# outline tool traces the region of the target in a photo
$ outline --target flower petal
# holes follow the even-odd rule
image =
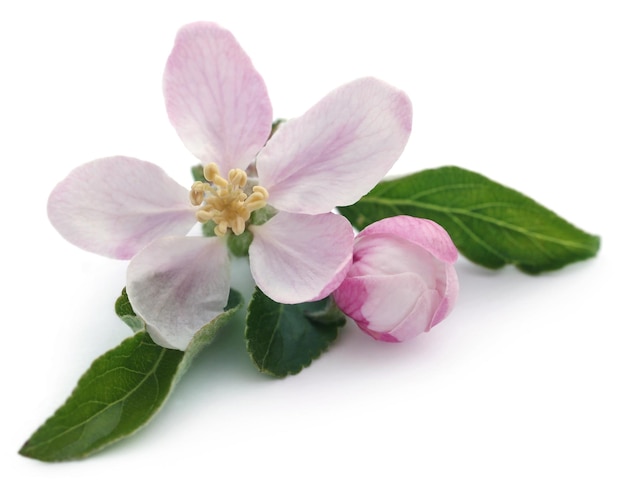
[[[354,246],[353,262],[345,280],[333,294],[337,306],[347,315],[354,319],[360,328],[378,340],[397,342],[406,340],[427,331],[446,317],[455,304],[458,293],[458,279],[453,264],[457,256],[457,252],[447,232],[437,224],[431,221],[413,217],[401,216],[384,219],[369,226],[357,235]]]
[[[436,223],[429,220],[412,217],[389,217],[373,224],[360,232],[355,240],[353,262],[349,276],[392,276],[402,272],[409,272],[417,274],[423,284],[422,289],[431,289],[437,292],[442,301],[446,300],[446,305],[440,306],[438,314],[433,317],[433,322],[429,327],[441,321],[453,306],[458,294],[458,279],[453,264],[459,254],[446,231]],[[433,316],[436,311],[431,309]]]
[[[439,305],[441,299],[438,292],[426,285],[423,277],[411,272],[406,272],[393,275],[376,275],[348,278],[334,294],[335,300],[342,310],[356,322],[361,329],[377,340],[392,342],[398,342],[414,337],[420,333],[429,330],[434,305]]]
[[[163,347],[185,350],[194,334],[218,315],[222,313],[227,302],[230,288],[230,274],[227,249],[224,242],[217,238],[191,237],[164,237],[156,240],[134,257],[129,265],[127,273],[127,292],[133,309],[146,323],[148,332],[154,341]]]
[[[458,252],[452,240],[446,230],[435,222],[428,219],[403,215],[399,215],[383,219],[372,224],[363,229],[358,235],[356,239],[374,235],[384,235],[393,236],[407,240],[416,245],[421,247],[441,261],[448,263],[454,263],[458,257]]]
[[[372,78],[363,78],[343,86],[330,93],[301,117],[288,121],[279,128],[258,155],[257,162],[259,181],[270,193],[269,203],[280,210],[295,213],[317,214],[329,212],[336,206],[350,205],[374,187],[389,170],[403,151],[411,130],[412,112],[410,100],[403,92],[379,80]]]
[[[343,280],[351,263],[354,234],[350,223],[343,217],[332,213],[312,216],[280,212],[265,224],[249,227],[254,236],[250,249],[250,264],[252,275],[260,289],[273,300],[286,304],[292,304],[321,299],[329,295]]]
[[[272,108],[263,79],[255,69],[247,55],[230,32],[213,23],[197,22],[182,27],[179,31],[165,70],[163,84],[167,111],[171,122],[186,147],[205,164],[216,161],[224,174],[233,168],[245,169],[268,138],[272,122]]]
[[[189,201],[189,191],[172,179],[159,167],[151,163],[128,157],[117,156],[98,159],[78,167],[53,189],[48,201],[48,216],[53,225],[65,239],[77,246],[93,253],[120,259],[128,259],[154,239],[166,235],[185,235],[196,222],[194,210]]]
[[[446,279],[442,303],[440,305],[435,313],[431,322],[428,328],[429,329],[441,322],[450,312],[454,307],[458,298],[459,290],[459,282],[457,272],[452,264],[446,264]]]

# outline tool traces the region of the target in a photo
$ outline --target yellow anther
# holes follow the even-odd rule
[[[234,219],[234,225],[230,225],[232,230],[235,235],[239,235],[243,233],[245,230],[245,220],[241,217],[239,216]]]
[[[243,170],[239,169],[232,169],[229,173],[228,177],[231,184],[240,188],[242,188],[246,185],[247,181],[247,175]]]
[[[192,186],[189,195],[192,205],[197,206],[201,205],[204,199],[204,193],[203,182],[197,181]]]
[[[246,194],[244,190],[248,182],[247,174],[242,169],[233,169],[228,172],[228,180],[220,176],[219,169],[215,163],[210,163],[204,167],[203,172],[206,179],[209,183],[201,182],[195,182],[192,186],[190,193],[190,199],[192,204],[200,207],[195,214],[199,222],[205,223],[212,219],[216,224],[214,231],[217,236],[224,236],[230,228],[234,235],[240,235],[245,231],[246,223],[250,218],[252,212],[266,206],[269,195],[266,189],[260,186],[254,186],[250,195]]]
[[[261,194],[265,199],[269,198],[269,192],[264,187],[257,185],[252,188],[253,192]]]
[[[223,236],[226,234],[228,227],[228,223],[224,221],[222,221],[215,227],[214,232],[217,236]]]
[[[253,193],[247,198],[245,203],[247,207],[250,211],[253,211],[263,207],[267,204],[267,200],[269,196],[268,192],[264,187],[258,186],[253,186]]]
[[[211,163],[206,165],[205,165],[203,169],[203,173],[206,180],[210,182],[214,182],[214,180],[215,176],[219,176],[219,169],[216,163]]]
[[[208,211],[201,209],[199,209],[196,213],[196,217],[199,222],[201,223],[205,223],[211,220],[212,219],[212,215]]]

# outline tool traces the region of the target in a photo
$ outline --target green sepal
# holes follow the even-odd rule
[[[407,215],[431,219],[445,228],[461,253],[473,262],[488,268],[499,268],[507,264],[513,264],[526,273],[537,273],[558,269],[570,263],[587,259],[596,255],[600,246],[600,238],[576,227],[545,207],[526,196],[476,173],[457,167],[449,166],[419,172],[408,176],[379,183],[373,190],[352,206],[340,207],[339,211],[358,229],[362,229],[368,225],[384,218],[397,215]]]
[[[247,257],[249,252],[249,248],[251,244],[253,239],[253,235],[251,231],[246,230],[239,235],[236,235],[230,231],[227,237],[227,245],[229,250],[234,256],[239,257]]]
[[[268,140],[273,136],[283,123],[284,123],[288,120],[282,118],[278,118],[273,121],[271,128],[270,134]]]
[[[204,176],[204,168],[202,164],[198,164],[191,167],[191,171],[192,177],[194,181],[207,182],[206,178]]]
[[[18,453],[24,456],[48,462],[74,460],[88,456],[117,441],[132,434],[148,423],[161,408],[196,355],[213,340],[217,332],[243,305],[242,295],[232,289],[224,312],[196,333],[185,352],[164,348],[154,343],[144,329],[140,331],[94,361],[90,367],[83,375],[67,401],[32,435]],[[116,303],[116,310],[128,324],[127,317],[135,315],[124,291]]]
[[[217,236],[215,232],[215,228],[217,225],[213,220],[209,220],[201,225],[202,235],[206,237],[213,237]]]
[[[249,305],[245,333],[247,350],[253,362],[261,372],[278,377],[296,374],[321,355],[338,336],[339,328],[345,324],[345,316],[336,307],[330,297],[319,301],[292,305],[280,304],[267,297],[262,291],[256,288]]]
[[[253,211],[250,218],[249,223],[253,225],[261,225],[265,223],[275,216],[279,211],[269,205],[267,205],[260,209]]]

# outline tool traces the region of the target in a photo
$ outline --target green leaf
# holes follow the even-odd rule
[[[249,306],[245,332],[247,349],[253,361],[260,371],[278,377],[282,377],[299,372],[322,354],[337,337],[339,328],[345,324],[345,317],[335,306],[330,297],[323,300],[293,305],[285,305],[273,301],[257,288],[254,293]]]
[[[159,409],[170,392],[184,354],[180,351],[166,349],[155,344],[145,331],[136,334],[96,360],[79,381],[76,388],[66,403],[33,434],[20,451],[21,455],[46,461],[57,461],[81,458],[102,448],[112,442],[131,434],[147,422]]]
[[[238,291],[231,289],[227,304],[223,313],[211,321],[196,333],[186,350],[182,363],[183,370],[186,371],[193,359],[202,349],[213,341],[218,332],[233,316],[236,312],[240,310],[243,305],[243,297]]]
[[[446,229],[460,252],[473,262],[489,268],[498,268],[508,264],[515,264],[522,272],[535,273],[558,269],[572,262],[588,259],[598,252],[600,245],[600,238],[583,231],[523,194],[495,182],[479,174],[452,166],[448,166],[419,172],[405,177],[382,182],[353,206],[339,208],[340,213],[347,217],[358,230],[374,222],[394,215],[407,215],[431,219]]]
[[[135,314],[127,295],[125,287],[116,301],[115,306],[115,313],[136,333],[145,329],[145,324],[143,320]]]
[[[232,290],[226,310],[196,334],[185,352],[165,348],[155,344],[145,330],[140,331],[94,361],[79,381],[75,389],[67,400],[30,438],[19,451],[21,455],[45,461],[61,461],[83,458],[133,433],[146,424],[159,411],[194,358],[202,348],[212,341],[220,327],[243,305],[242,295]],[[126,318],[135,315],[124,291],[116,303],[116,311]]]
[[[238,291],[231,289],[229,295],[228,301],[223,313],[214,319],[195,334],[192,340],[187,348],[184,360],[186,368],[196,354],[205,346],[212,342],[216,334],[221,328],[243,305],[243,297]],[[127,294],[125,287],[116,301],[115,306],[116,314],[136,332],[145,328],[145,323],[134,311]],[[140,324],[141,328],[135,329]]]

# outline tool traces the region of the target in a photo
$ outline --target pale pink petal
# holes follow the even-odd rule
[[[453,263],[457,257],[457,252],[447,232],[434,222],[413,217],[391,217],[372,224],[357,235],[354,246],[353,262],[345,280],[333,294],[336,303],[341,310],[356,321],[360,328],[378,340],[394,342],[403,341],[427,331],[446,317],[455,304],[458,293],[458,279]]]
[[[132,259],[127,270],[127,293],[133,309],[146,323],[148,332],[154,341],[163,347],[185,350],[194,334],[218,315],[222,313],[228,299],[230,286],[230,273],[227,248],[221,238],[187,237],[164,237],[154,241]]]
[[[247,55],[230,32],[213,23],[199,22],[184,26],[179,31],[165,69],[163,85],[167,111],[171,122],[185,145],[204,164],[214,162],[218,164],[225,175],[232,167],[245,169],[268,138],[273,118],[271,105],[264,82]]]
[[[425,249],[403,238],[394,236],[385,236],[381,234],[358,236],[355,242],[353,259],[354,263],[350,273],[357,276],[378,275],[393,275],[403,272],[411,272],[421,276],[428,282],[428,286],[434,288],[438,278],[444,278],[445,267],[446,263],[440,261]]]
[[[414,289],[412,298],[413,304],[413,309],[404,319],[389,330],[389,334],[399,341],[403,341],[414,337],[424,332],[428,332],[433,325],[433,319],[436,314],[437,310],[441,310],[441,306],[448,301],[437,288],[433,289],[426,286],[422,278],[417,277],[413,277],[412,284]]]
[[[333,91],[302,116],[288,121],[281,126],[259,154],[257,161],[259,183],[269,191],[269,203],[280,210],[296,213],[317,214],[331,211],[336,206],[351,205],[375,186],[389,170],[403,151],[411,130],[412,112],[410,100],[403,92],[379,80],[372,78],[365,78],[351,82]]]
[[[411,217],[405,217],[409,222],[392,222],[397,217],[391,217],[378,222],[360,232],[355,241],[353,261],[349,276],[387,276],[391,277],[400,273],[407,272],[417,275],[422,285],[422,290],[431,290],[436,293],[437,301],[428,312],[433,320],[426,325],[426,331],[444,318],[455,304],[458,293],[458,278],[453,264],[458,254],[446,231],[437,224],[428,220]],[[404,224],[405,229],[395,231],[386,227],[397,227]],[[419,232],[425,238],[419,238]],[[440,239],[439,243],[432,239]],[[374,296],[378,293],[370,291]]]
[[[79,166],[54,188],[48,200],[48,215],[52,224],[66,240],[85,250],[102,255],[120,259],[128,259],[154,239],[166,235],[185,235],[196,222],[194,210],[189,201],[189,191],[170,178],[161,168],[151,163],[128,157],[117,156],[99,159]]]
[[[383,219],[368,226],[359,233],[358,238],[380,234],[395,236],[399,238],[403,238],[421,247],[440,260],[449,263],[454,263],[458,257],[458,252],[454,244],[446,230],[438,224],[430,220],[416,217],[400,215]]]
[[[450,312],[454,307],[458,298],[459,290],[459,285],[458,276],[456,270],[452,264],[446,264],[446,274],[445,287],[441,287],[441,291],[443,291],[443,299],[441,304],[433,316],[429,329],[441,322]]]
[[[254,236],[249,252],[251,272],[259,288],[268,296],[279,303],[292,304],[325,298],[340,284],[351,264],[352,250],[354,235],[350,223],[343,217],[332,213],[312,216],[280,212],[265,224],[257,226],[249,226]]]
[[[441,301],[440,293],[429,287],[421,276],[411,272],[406,272],[393,275],[372,275],[347,278],[334,295],[335,300],[345,314],[353,318],[359,327],[377,340],[396,342],[408,339],[429,330],[433,313]]]

